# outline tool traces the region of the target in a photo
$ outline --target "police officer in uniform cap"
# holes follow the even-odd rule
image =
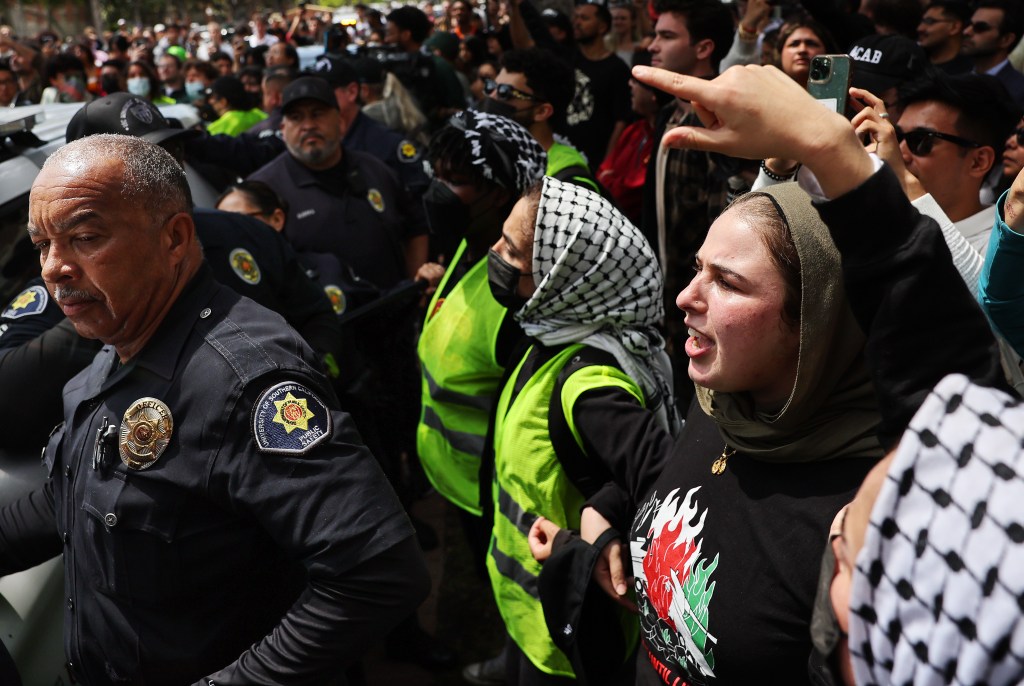
[[[309,278],[286,240],[252,217],[208,209],[195,209],[194,220],[205,258],[219,281],[282,315],[315,348],[332,377],[348,378],[350,370],[341,371],[338,361],[343,359],[341,327],[326,296],[315,281]],[[64,317],[49,297],[40,278],[30,281],[0,314],[0,382],[6,387],[19,387],[29,380],[41,405],[28,417],[17,411],[0,412],[0,426],[10,438],[7,445],[22,446],[40,444],[59,419],[59,392],[68,379],[86,365],[99,346],[74,335],[69,326],[50,332]],[[138,136],[164,147],[180,162],[181,140],[194,134],[171,126],[152,104],[131,94],[117,93],[85,105],[68,124],[67,141],[99,133],[120,133]]]
[[[360,87],[356,70],[347,59],[333,55],[322,55],[305,74],[324,79],[333,90],[340,114],[343,136],[342,143],[345,149],[366,153],[383,162],[394,171],[407,191],[417,200],[430,182],[423,164],[423,147],[394,130],[365,115],[362,111],[359,95]],[[221,135],[213,136],[203,133],[187,140],[185,146],[189,160],[225,167],[240,175],[248,175],[270,162],[287,149],[280,132],[283,106],[276,108],[276,125],[271,136],[269,119],[236,138]]]
[[[325,79],[334,90],[345,133],[342,143],[345,149],[365,152],[386,163],[398,176],[408,191],[417,198],[424,192],[429,182],[424,166],[423,147],[363,113],[360,102],[360,86],[357,69],[349,60],[334,55],[322,55],[314,65],[311,74]]]
[[[80,335],[101,340],[106,345],[89,367],[69,382],[64,395],[64,423],[51,437],[43,458],[50,477],[41,489],[0,510],[0,574],[24,569],[63,552],[65,571],[65,648],[72,673],[81,684],[301,684],[327,682],[426,595],[429,582],[408,521],[393,493],[318,369],[313,352],[281,317],[215,281],[196,237],[184,172],[164,150],[138,138],[100,134],[71,143],[50,157],[34,184],[30,200],[29,233],[39,252],[46,287]]]
[[[282,105],[283,116],[282,131],[288,151],[252,174],[248,179],[263,181],[276,190],[290,205],[284,234],[300,254],[315,253],[332,255],[381,290],[390,289],[400,281],[412,277],[425,261],[427,246],[427,229],[422,207],[411,199],[394,173],[382,162],[368,154],[348,149],[342,142],[342,119],[334,91],[324,79],[306,76],[293,81],[285,90]]]

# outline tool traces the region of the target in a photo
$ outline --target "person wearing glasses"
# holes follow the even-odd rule
[[[566,113],[574,91],[574,78],[571,68],[551,52],[537,48],[511,50],[503,55],[501,70],[493,81],[485,80],[484,87],[485,96],[475,108],[481,111],[506,117],[526,127],[549,156],[545,175],[576,184],[596,191],[598,187],[585,158],[561,136],[566,119]]]
[[[918,39],[917,43],[925,50],[932,65],[950,75],[967,72],[972,69],[972,61],[966,55],[960,54],[964,27],[970,22],[970,7],[962,0],[933,0],[928,5],[919,23],[917,30]]]
[[[1024,11],[1017,0],[983,0],[977,4],[970,23],[965,25],[962,52],[973,60],[975,73],[993,75],[1002,82],[1018,105],[1024,106],[1024,76],[1009,63],[1009,56],[1024,34]]]
[[[1006,90],[995,77],[970,74],[950,77],[937,73],[908,87],[902,94],[904,109],[897,122],[897,135],[905,164],[969,243],[983,256],[986,251],[993,222],[991,207],[982,205],[979,194],[981,187],[992,167],[999,158],[1004,142],[1018,121],[1019,112],[1010,102]]]

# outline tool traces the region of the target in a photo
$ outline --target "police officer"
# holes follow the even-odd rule
[[[217,280],[283,315],[318,353],[332,377],[341,373],[337,362],[344,359],[341,328],[323,291],[307,276],[290,245],[275,232],[248,216],[197,208],[194,219],[204,254]],[[52,427],[60,421],[59,393],[68,379],[87,365],[99,347],[76,336],[69,327],[50,332],[65,316],[48,295],[40,278],[29,282],[0,314],[0,384],[9,389],[31,384],[40,405],[28,417],[16,410],[17,397],[8,393],[0,403],[0,428],[8,437],[4,444],[13,447],[35,446],[43,442]],[[68,124],[67,141],[98,133],[121,133],[140,136],[180,154],[180,141],[191,134],[171,127],[152,103],[125,93],[117,93],[85,105]]]
[[[135,137],[99,135],[66,145],[48,160],[31,190],[29,233],[39,252],[46,287],[81,336],[101,339],[105,346],[92,365],[67,384],[63,427],[53,435],[43,458],[50,477],[42,489],[0,510],[0,574],[21,570],[63,551],[65,570],[65,648],[73,675],[83,684],[321,684],[420,601],[427,591],[426,569],[396,498],[335,399],[310,350],[282,318],[214,281],[195,234],[185,173],[164,150]]]
[[[384,162],[394,171],[410,193],[418,198],[427,187],[429,180],[424,168],[422,146],[363,113],[360,102],[360,84],[357,70],[349,60],[331,55],[322,55],[315,64],[312,73],[325,79],[334,90],[345,134],[342,143],[345,149],[367,153]]]
[[[426,225],[421,206],[412,201],[397,178],[384,163],[367,154],[347,149],[342,144],[342,119],[334,91],[324,79],[306,76],[293,81],[284,91],[282,132],[288,151],[251,175],[248,179],[263,181],[276,190],[290,205],[284,234],[300,254],[313,253],[333,255],[343,264],[350,266],[359,277],[384,290],[413,275],[425,261],[427,246]]]
[[[340,114],[343,134],[342,144],[346,150],[366,153],[382,161],[395,172],[407,191],[417,198],[423,193],[429,181],[423,165],[423,150],[421,145],[362,113],[357,72],[349,60],[333,55],[325,55],[320,57],[308,73],[326,80],[334,91]],[[200,134],[185,141],[186,151],[190,160],[225,167],[240,175],[249,175],[288,149],[281,134],[282,107],[278,106],[270,118],[237,137]],[[285,73],[276,73],[274,78],[278,81],[288,78]]]

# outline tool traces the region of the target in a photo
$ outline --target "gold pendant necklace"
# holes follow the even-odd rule
[[[720,456],[713,462],[711,469],[712,474],[719,475],[725,471],[728,459],[736,453],[736,450],[731,448],[726,444]]]

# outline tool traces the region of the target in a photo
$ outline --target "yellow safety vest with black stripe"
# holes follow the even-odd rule
[[[507,310],[493,299],[488,282],[486,258],[478,260],[446,294],[446,286],[467,246],[463,240],[429,305],[418,348],[422,371],[422,410],[417,432],[417,450],[426,475],[439,493],[458,506],[476,515],[481,515],[478,477],[481,457],[484,451],[490,415],[504,370],[495,360],[495,347],[499,331]]]
[[[584,497],[570,480],[553,449],[548,420],[552,394],[563,368],[583,346],[576,344],[569,346],[541,366],[512,400],[512,394],[521,371],[532,350],[527,352],[503,389],[498,401],[494,439],[495,460],[493,489],[494,522],[487,560],[487,566],[497,604],[509,634],[523,652],[539,670],[552,675],[574,676],[569,659],[550,639],[538,594],[537,582],[541,567],[530,554],[527,535],[537,516],[543,516],[564,528],[578,529]],[[563,383],[560,401],[564,415],[578,446],[583,450],[582,441],[573,421],[573,407],[577,399],[587,391],[612,386],[622,388],[645,406],[644,396],[638,384],[615,366],[589,365],[576,370]]]

